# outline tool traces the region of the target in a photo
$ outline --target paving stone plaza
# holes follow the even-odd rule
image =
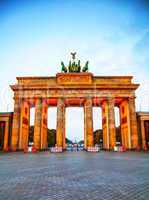
[[[123,153],[109,152],[89,153],[85,152],[67,152],[60,154],[52,154],[46,151],[34,154],[26,154],[18,152],[16,153],[0,153],[0,200],[65,200],[69,199],[82,200],[98,200],[103,199],[114,200],[118,200],[122,199],[133,200],[137,199],[142,200],[147,200],[149,197],[149,153],[139,152],[127,152]]]

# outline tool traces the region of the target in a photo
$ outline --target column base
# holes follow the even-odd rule
[[[18,151],[18,148],[14,147],[12,147],[11,146],[10,151],[14,152]]]
[[[61,147],[52,147],[51,149],[51,153],[62,153],[63,152],[63,148]]]

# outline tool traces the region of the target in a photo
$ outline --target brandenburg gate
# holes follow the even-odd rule
[[[41,150],[47,148],[47,115],[48,107],[53,106],[57,106],[57,121],[56,142],[56,146],[64,149],[66,148],[65,137],[65,125],[66,117],[65,112],[67,107],[79,106],[84,108],[84,144],[85,148],[92,147],[94,146],[93,128],[93,106],[101,107],[102,111],[103,148],[108,150],[113,149],[116,144],[116,133],[114,107],[119,107],[122,144],[126,149],[136,149],[138,146],[138,140],[137,125],[135,105],[135,91],[139,85],[132,82],[132,76],[95,76],[91,73],[88,72],[88,61],[81,71],[80,60],[76,65],[75,54],[72,54],[72,61],[70,61],[68,69],[67,69],[62,61],[62,73],[57,73],[55,77],[50,76],[46,77],[17,77],[17,83],[10,86],[14,92],[14,109],[12,130],[11,145],[12,150],[22,150],[27,148],[28,144],[30,120],[30,108],[35,107],[35,112],[34,135],[33,141],[35,149]],[[94,120],[98,120],[98,118]]]

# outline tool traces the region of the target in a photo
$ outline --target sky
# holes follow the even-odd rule
[[[130,75],[134,76],[134,82],[141,84],[136,93],[136,107],[137,111],[149,111],[149,21],[149,1],[145,0],[64,0],[13,0],[0,0],[0,112],[9,111],[13,111],[13,93],[8,85],[16,83],[16,76],[53,76],[61,70],[60,63],[62,59],[66,64],[70,58],[70,52],[77,51],[77,56],[83,63],[89,59],[89,70],[95,75]],[[83,135],[83,130],[82,126],[83,120],[83,112],[80,107],[76,112],[72,109],[67,110],[67,127],[68,135],[72,138],[82,139]],[[73,118],[78,120],[76,134],[73,133],[74,127]],[[101,115],[96,110],[94,113],[96,120]],[[49,124],[54,127],[55,123],[52,116]],[[100,127],[98,121],[95,120],[94,128]],[[50,111],[51,115],[55,117],[55,111]],[[73,126],[70,127],[70,121]]]

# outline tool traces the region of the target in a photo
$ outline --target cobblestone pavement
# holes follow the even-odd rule
[[[137,152],[116,153],[112,152],[89,153],[85,152],[66,152],[62,154],[51,154],[48,152],[43,152],[36,154],[11,153],[5,154],[0,153],[0,200],[74,200],[103,200],[122,200],[120,199],[129,200],[149,200],[149,153]]]

